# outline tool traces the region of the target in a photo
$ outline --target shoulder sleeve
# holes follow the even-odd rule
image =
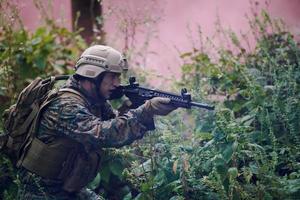
[[[133,110],[131,110],[124,115],[105,120],[100,119],[91,113],[87,108],[84,102],[80,102],[77,98],[68,97],[70,98],[59,98],[50,104],[41,117],[39,132],[50,133],[58,135],[66,135],[82,143],[89,144],[96,147],[120,147],[131,143],[135,140],[142,138],[146,131],[154,129],[153,117],[149,117],[142,111],[144,110],[143,106]]]

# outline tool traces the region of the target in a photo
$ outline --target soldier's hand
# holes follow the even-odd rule
[[[117,109],[119,113],[119,115],[121,115],[127,112],[131,109],[132,109],[132,103],[129,99],[125,99],[120,107]]]
[[[174,110],[178,108],[170,104],[170,100],[169,98],[155,97],[151,99],[146,101],[144,105],[145,110],[148,114],[153,115],[159,115],[163,116],[167,115]]]

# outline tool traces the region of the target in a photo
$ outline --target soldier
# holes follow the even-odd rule
[[[156,115],[167,115],[176,108],[169,104],[170,99],[157,97],[147,101],[142,105],[135,109],[130,109],[128,112],[120,114],[113,110],[108,100],[114,89],[120,85],[120,75],[128,69],[126,59],[116,50],[108,46],[96,45],[85,50],[76,64],[76,72],[59,91],[56,97],[46,107],[40,114],[36,133],[37,141],[32,141],[29,149],[22,160],[22,166],[20,175],[21,185],[18,196],[19,199],[100,199],[100,197],[90,190],[84,187],[94,178],[101,167],[100,162],[103,148],[114,147],[118,148],[130,144],[137,139],[141,139],[148,130],[154,130],[154,124],[153,117]]]

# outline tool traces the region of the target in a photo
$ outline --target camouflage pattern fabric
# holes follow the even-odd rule
[[[84,188],[77,193],[70,194],[60,190],[57,184],[56,189],[56,193],[53,191],[49,191],[49,189],[48,188],[44,188],[40,186],[41,178],[33,174],[28,173],[25,177],[31,177],[33,182],[32,183],[22,184],[18,192],[17,200],[106,200],[101,196],[99,195],[87,188]],[[54,186],[52,189],[55,188]]]
[[[146,131],[154,129],[154,125],[153,118],[148,116],[143,112],[144,108],[142,106],[119,116],[113,110],[108,102],[103,100],[93,101],[72,76],[64,87],[74,89],[84,95],[88,102],[76,95],[68,95],[66,92],[61,95],[48,106],[41,117],[37,134],[37,137],[46,143],[54,137],[61,136],[67,136],[83,144],[87,152],[94,150],[111,147],[119,147],[130,144],[134,141],[143,137]],[[21,186],[18,196],[19,199],[96,199],[102,199],[97,195],[88,189],[83,189],[79,192],[72,194],[65,192],[62,188],[62,180],[43,178],[35,174],[29,172],[23,168],[20,171]]]

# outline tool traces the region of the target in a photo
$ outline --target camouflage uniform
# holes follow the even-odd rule
[[[57,136],[67,137],[78,142],[83,145],[84,151],[88,153],[94,151],[101,152],[101,148],[118,147],[130,144],[134,141],[143,137],[146,131],[154,129],[154,125],[153,118],[148,116],[143,112],[145,107],[141,106],[136,109],[130,111],[120,116],[115,113],[108,102],[103,100],[94,101],[86,94],[88,94],[72,76],[68,81],[64,88],[71,88],[81,93],[88,101],[77,95],[71,95],[65,91],[48,106],[41,116],[38,130],[37,137],[45,143],[51,142]],[[43,178],[22,168],[20,175],[22,186],[19,192],[18,199],[69,199],[102,199],[91,191],[84,188],[77,192],[67,192],[62,189],[62,181],[58,179]],[[87,165],[85,171],[90,172]]]

